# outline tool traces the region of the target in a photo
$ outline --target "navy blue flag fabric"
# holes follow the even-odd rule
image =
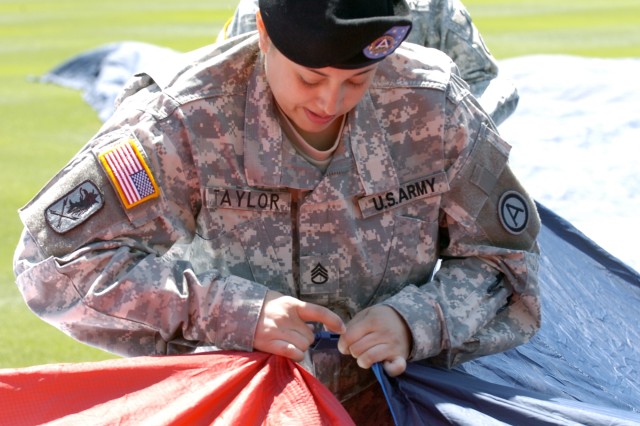
[[[543,206],[538,205],[543,225],[539,241],[542,255],[540,274],[543,309],[543,322],[540,332],[528,343],[506,352],[481,358],[449,371],[411,362],[404,374],[396,378],[388,378],[379,366],[375,366],[377,376],[385,392],[397,425],[475,425],[479,424],[544,425],[640,425],[640,275],[601,249],[570,224]]]

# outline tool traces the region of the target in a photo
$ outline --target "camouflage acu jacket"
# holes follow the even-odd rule
[[[499,69],[496,59],[492,56],[466,8],[459,0],[407,0],[413,22],[413,26],[406,41],[443,51],[454,60],[459,69],[459,74],[470,86],[472,92],[497,125],[507,119],[516,109],[519,99],[517,89],[511,81],[499,76]],[[225,39],[256,30],[256,13],[258,9],[258,0],[240,0],[232,17],[218,36],[219,40]]]
[[[536,237],[540,223],[534,205],[507,165],[509,147],[496,133],[488,116],[480,109],[449,58],[438,51],[408,44],[380,63],[372,88],[348,115],[341,143],[325,173],[308,163],[282,134],[254,34],[190,53],[171,68],[140,75],[130,83],[116,112],[89,143],[19,212],[26,228],[14,259],[17,284],[32,311],[79,340],[124,355],[162,354],[191,351],[202,345],[250,351],[265,292],[271,289],[331,308],[346,320],[367,306],[384,303],[393,307],[407,321],[413,336],[412,360],[429,359],[448,366],[526,342],[539,328]]]

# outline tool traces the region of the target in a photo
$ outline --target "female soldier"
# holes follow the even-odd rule
[[[260,350],[302,361],[356,414],[365,412],[365,401],[384,406],[362,390],[374,381],[368,367],[381,361],[389,375],[401,374],[407,362],[422,360],[447,367],[524,343],[538,330],[540,320],[535,239],[540,226],[535,207],[507,166],[509,146],[498,137],[491,121],[456,74],[453,62],[443,52],[414,45],[400,45],[410,30],[409,10],[404,0],[261,0],[256,33],[187,54],[182,62],[140,76],[128,86],[115,114],[57,176],[19,212],[26,227],[14,263],[19,288],[32,311],[77,339],[124,356],[179,353],[210,349]],[[337,350],[311,349],[315,336],[308,323],[317,323],[340,335]]]

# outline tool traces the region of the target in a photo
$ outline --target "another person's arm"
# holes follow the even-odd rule
[[[410,3],[414,24],[407,41],[440,50],[447,54],[457,64],[461,77],[469,84],[470,89],[497,125],[507,119],[516,109],[519,99],[517,89],[511,80],[499,76],[499,68],[496,60],[490,52],[467,10],[460,0],[417,0]]]

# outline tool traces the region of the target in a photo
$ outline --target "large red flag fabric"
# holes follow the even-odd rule
[[[286,358],[258,352],[251,353],[227,351],[202,354],[173,356],[129,358],[88,363],[47,365],[24,368],[0,370],[0,425],[7,425],[196,425],[354,425],[353,421],[339,402],[327,388],[298,364]]]

